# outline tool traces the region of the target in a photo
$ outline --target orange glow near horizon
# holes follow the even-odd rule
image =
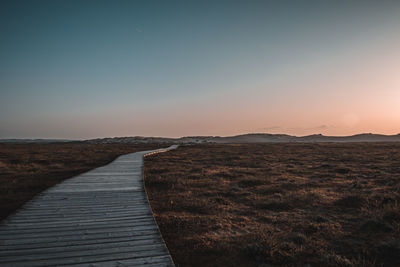
[[[129,1],[123,1],[117,5],[107,1],[99,6],[72,2],[52,3],[44,1],[37,10],[25,5],[10,3],[4,6],[3,27],[0,32],[4,40],[0,45],[0,138],[52,138],[83,139],[119,136],[153,136],[176,137],[200,135],[229,136],[248,133],[281,133],[299,136],[317,134],[340,136],[363,133],[400,134],[400,5],[393,3],[362,3],[345,2],[297,3],[236,2],[228,5],[216,1],[211,4],[202,2],[168,3],[169,8],[145,2],[134,4]]]

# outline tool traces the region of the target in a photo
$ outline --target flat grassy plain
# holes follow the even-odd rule
[[[289,143],[285,144],[202,145],[182,146],[175,150],[145,157],[145,182],[153,211],[167,245],[177,266],[371,266],[400,266],[400,143],[354,143],[340,144],[336,143],[312,144]]]
[[[27,201],[40,192],[66,179],[100,166],[107,164],[120,155],[140,151],[169,146],[167,145],[148,144],[139,145],[115,144],[100,144],[64,143],[54,143],[50,144],[0,144],[0,221],[20,207]]]

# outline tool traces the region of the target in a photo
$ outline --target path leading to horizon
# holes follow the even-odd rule
[[[144,154],[155,152],[161,152],[166,149],[138,152],[121,156],[108,165],[87,172],[67,180],[43,192],[29,202],[16,213],[0,223],[0,266],[61,266],[65,265],[84,266],[173,266],[173,262],[163,241],[151,211],[144,188],[142,172]],[[175,145],[167,149],[175,149]]]

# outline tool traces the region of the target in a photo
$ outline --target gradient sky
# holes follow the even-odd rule
[[[66,138],[73,139],[139,135],[148,136],[231,135],[252,132],[285,133],[299,135],[318,133],[329,135],[346,135],[365,132],[392,134],[400,133],[400,4],[391,1],[165,1],[0,1],[0,138]]]

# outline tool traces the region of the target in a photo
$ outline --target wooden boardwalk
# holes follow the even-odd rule
[[[165,151],[161,150],[139,152],[121,156],[108,165],[95,169],[64,181],[42,193],[29,202],[15,214],[9,217],[0,224],[0,266],[67,266],[174,266],[159,232],[151,211],[144,188],[142,175],[143,157],[147,153]],[[173,146],[167,149],[176,148]]]

